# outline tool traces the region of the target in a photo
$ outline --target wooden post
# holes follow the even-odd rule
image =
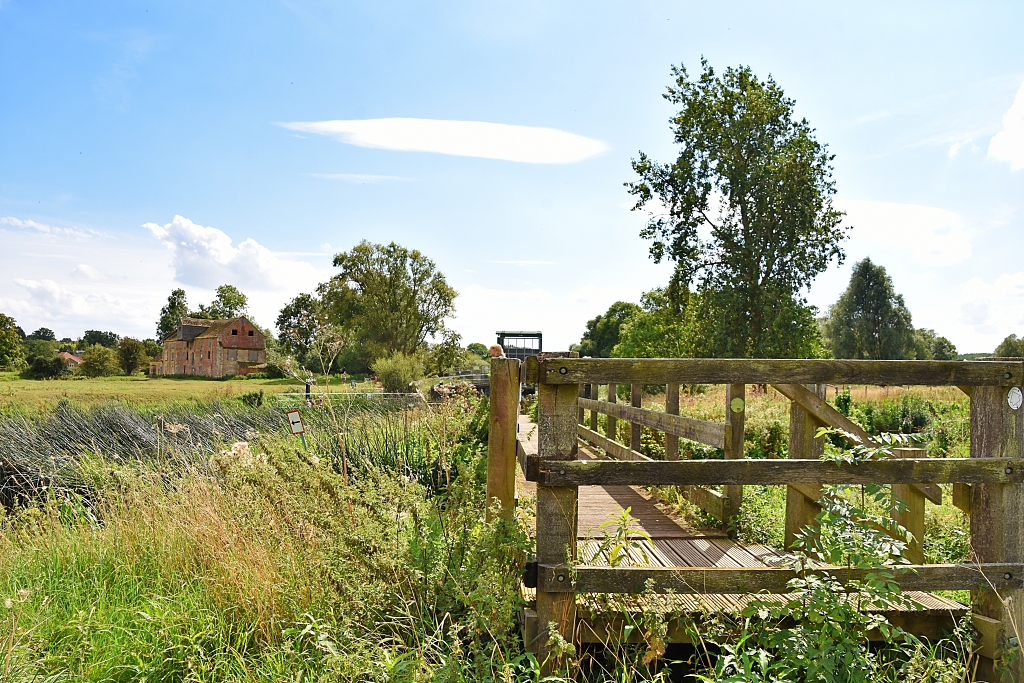
[[[589,385],[581,384],[577,385],[578,389],[578,397],[583,398],[588,398],[587,391]],[[583,424],[585,419],[585,412],[582,407],[578,407],[577,413],[578,419],[578,424]]]
[[[680,394],[680,384],[666,384],[666,413],[674,415],[679,415]],[[679,437],[666,433],[665,460],[677,460],[679,456]]]
[[[971,489],[970,515],[971,545],[976,562],[1021,562],[1024,558],[1024,490],[1021,484],[972,484]],[[1008,390],[1016,395],[1009,397],[1007,387],[977,386],[971,393],[971,458],[1018,458],[1024,455],[1024,413],[1019,402],[1007,400],[1020,397],[1017,387]],[[978,679],[1024,682],[1024,660],[1020,648],[1021,632],[1024,628],[1024,589],[1001,590],[998,594],[986,586],[974,592],[972,601],[981,615],[1000,622],[995,662],[984,657],[978,671]]]
[[[537,486],[536,538],[537,558],[538,564],[561,564],[574,561],[577,553],[578,487]],[[538,456],[554,460],[576,460],[578,455],[576,421],[577,417],[579,384],[551,385],[540,383],[538,387]],[[537,657],[541,664],[541,677],[549,676],[559,670],[563,663],[552,655],[548,646],[549,629],[553,626],[564,639],[571,642],[575,641],[576,613],[575,593],[569,592],[553,593],[537,590],[536,602],[538,626]],[[576,353],[541,353],[540,358],[578,357]]]
[[[818,427],[824,425],[795,402],[790,403],[789,459],[819,459],[824,451],[824,442],[820,439],[815,439],[814,435]],[[815,500],[804,494],[808,490],[820,492],[820,487],[801,487],[804,492],[794,486],[787,486],[786,513],[784,543],[787,549],[791,547],[799,531],[805,527],[814,523],[816,515],[822,510]],[[807,385],[807,388],[824,399],[825,385]]]
[[[590,411],[590,428],[594,431],[599,433],[599,413],[596,409]],[[595,401],[599,400],[600,385],[596,384],[591,384],[591,394],[590,398]]]
[[[901,514],[894,506],[891,517],[914,536],[907,548],[905,555],[913,564],[924,564],[925,560],[924,556],[923,545],[926,500],[924,494],[917,488],[908,484],[891,484],[891,494],[906,503],[906,509]],[[894,457],[907,458],[923,458],[927,457],[925,448],[893,448]]]
[[[745,426],[745,384],[729,384],[726,391],[726,427],[725,459],[744,459]],[[724,486],[724,492],[728,499],[728,515],[721,521],[728,526],[729,519],[738,514],[743,499],[743,485],[738,485]]]
[[[617,419],[609,415],[606,418],[606,437],[614,441],[618,441],[617,428]],[[617,403],[617,384],[609,384],[607,390],[608,401],[611,403]]]
[[[507,358],[492,358],[490,373],[489,421],[486,493],[487,509],[486,515],[489,520],[491,513],[490,509],[496,498],[504,515],[510,516],[515,504],[515,480],[517,452],[517,433],[519,410],[519,392],[520,360]]]
[[[640,451],[641,441],[641,425],[638,423],[631,423],[630,448],[635,451]],[[642,407],[642,384],[634,383],[630,385],[631,406],[639,408]]]

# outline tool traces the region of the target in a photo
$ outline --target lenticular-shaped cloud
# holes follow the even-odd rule
[[[363,147],[407,151],[431,152],[450,155],[496,159],[528,163],[552,164],[577,162],[596,155],[606,150],[607,146],[601,141],[555,129],[475,121],[441,120],[409,118],[383,118],[362,120],[341,120],[283,123],[279,125],[292,130],[331,136],[345,143]]]
[[[283,259],[250,238],[234,246],[230,237],[219,229],[199,225],[177,214],[172,222],[161,226],[151,222],[144,225],[171,253],[171,261],[176,280],[184,284],[210,289],[225,283],[255,290],[299,289],[315,285],[319,275],[315,267],[306,262]]]
[[[1012,170],[1019,170],[1024,168],[1024,84],[1023,82],[1010,108],[1003,117],[1003,123],[1004,129],[991,138],[987,155],[998,160],[1009,162]]]

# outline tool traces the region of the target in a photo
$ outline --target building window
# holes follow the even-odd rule
[[[249,362],[253,362],[257,361],[258,357],[258,351],[254,350],[250,350],[249,353]]]
[[[228,359],[231,360],[236,360],[237,352],[235,349],[229,349],[228,352]]]
[[[248,336],[250,336],[250,337],[254,336],[254,331],[250,330],[249,332],[248,330]]]
[[[231,333],[233,336],[237,336],[238,334],[238,330],[236,329],[232,329]]]
[[[208,350],[207,353],[207,359],[211,359],[211,351]]]

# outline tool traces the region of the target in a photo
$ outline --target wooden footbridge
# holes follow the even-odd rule
[[[657,507],[642,486],[678,486],[689,500],[724,522],[741,509],[744,484],[787,485],[786,544],[820,512],[821,484],[888,483],[907,506],[897,520],[915,536],[907,555],[915,564],[896,579],[918,607],[888,614],[890,621],[920,635],[934,637],[971,609],[980,644],[979,679],[994,680],[994,669],[1010,670],[1006,680],[1024,681],[1018,636],[1024,622],[1024,412],[1021,407],[1024,361],[868,361],[690,359],[579,359],[568,353],[546,353],[526,360],[492,359],[487,495],[509,511],[515,505],[517,461],[537,493],[536,562],[525,573],[523,623],[525,643],[549,669],[556,663],[549,655],[549,624],[565,639],[579,643],[637,639],[636,629],[627,628],[632,612],[656,610],[666,614],[737,613],[756,594],[783,594],[794,575],[777,549],[731,540],[719,529],[694,529]],[[834,426],[873,444],[872,437],[830,406],[823,398],[825,384],[957,386],[971,397],[971,458],[951,459],[926,458],[923,449],[896,449],[898,458],[839,465],[819,459],[824,445],[814,436],[818,426]],[[743,459],[746,384],[770,384],[790,400],[789,459]],[[941,502],[942,483],[952,483],[954,503],[969,513],[973,565],[926,565],[921,547],[926,501]],[[726,422],[718,423],[678,415],[681,384],[726,384]],[[647,537],[632,540],[628,566],[612,566],[601,549],[602,522],[627,507]],[[639,453],[641,426],[665,433],[666,460],[654,461]],[[679,438],[701,442],[723,450],[725,460],[680,460]],[[521,382],[538,386],[538,422],[534,425],[518,414]],[[643,384],[666,386],[666,412],[642,409],[640,398]],[[971,608],[930,593],[939,590],[972,590]],[[822,567],[842,582],[863,577],[861,570]],[[616,440],[619,419],[630,423],[630,444]],[[616,594],[621,612],[609,614],[601,595]],[[630,405],[616,402],[619,384],[630,385]],[[670,623],[668,640],[686,641],[686,633]],[[600,434],[598,415],[606,415],[606,433]]]

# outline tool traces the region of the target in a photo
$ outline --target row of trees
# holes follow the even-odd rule
[[[179,288],[172,290],[167,302],[161,310],[156,332],[158,340],[162,341],[176,330],[181,318],[186,317],[209,319],[229,319],[244,315],[247,311],[248,297],[232,285],[226,284],[218,287],[213,301],[208,307],[200,303],[197,310],[190,310],[185,291]]]
[[[855,266],[849,288],[823,319],[803,295],[813,279],[831,264],[846,258],[841,246],[849,227],[842,224],[843,214],[834,207],[833,155],[816,138],[807,120],[794,118],[794,103],[771,78],[761,81],[748,67],[728,68],[720,75],[703,59],[701,74],[693,80],[682,65],[673,69],[674,80],[664,97],[679,108],[669,125],[680,152],[672,163],[659,163],[643,153],[631,163],[639,179],[625,184],[636,200],[634,210],[647,210],[650,217],[640,236],[651,241],[650,256],[655,262],[670,261],[675,267],[668,285],[643,294],[640,306],[617,301],[606,313],[591,320],[578,348],[582,355],[633,357],[746,357],[955,358],[955,346],[932,330],[914,330],[908,309],[883,268],[866,259]]]

